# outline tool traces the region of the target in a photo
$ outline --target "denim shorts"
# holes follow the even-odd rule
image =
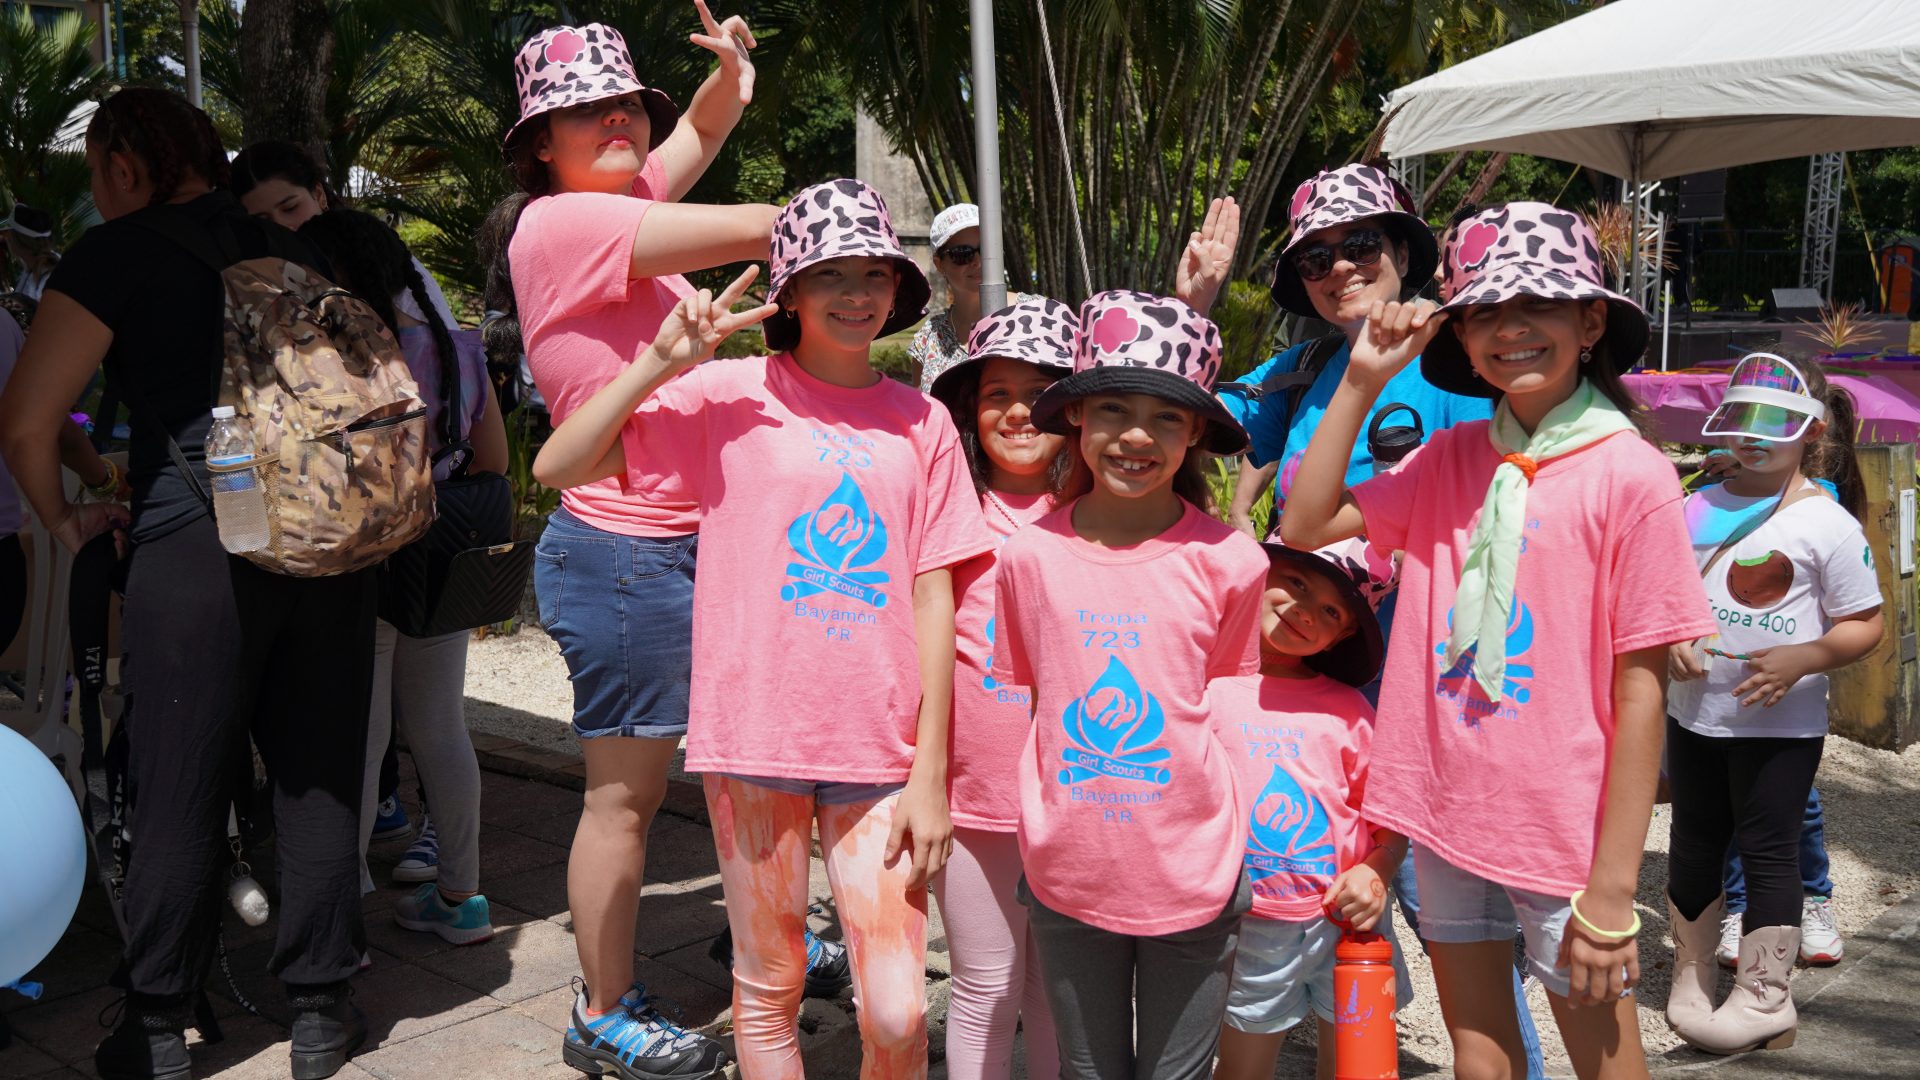
[[[1336,1023],[1333,972],[1341,930],[1324,917],[1302,922],[1271,920],[1250,915],[1242,920],[1225,1021],[1234,1030],[1255,1034],[1270,1034],[1288,1031],[1306,1018],[1309,1012],[1329,1023]],[[1413,986],[1391,926],[1389,905],[1376,931],[1385,935],[1392,944],[1397,1007],[1402,1009],[1413,1000]]]
[[[1420,904],[1419,919],[1421,937],[1430,943],[1455,944],[1513,940],[1518,929],[1525,937],[1528,970],[1551,992],[1565,998],[1570,991],[1570,970],[1557,964],[1571,909],[1569,899],[1498,884],[1455,866],[1431,850],[1415,844],[1415,867]]]
[[[625,736],[678,739],[688,731],[692,609],[697,535],[658,537],[620,535],[598,529],[557,508],[536,547],[534,577],[541,625],[560,647],[568,667],[574,694],[573,728],[578,737]]]

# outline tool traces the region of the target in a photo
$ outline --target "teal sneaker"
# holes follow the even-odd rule
[[[568,1066],[592,1076],[607,1075],[627,1080],[698,1080],[719,1075],[729,1059],[721,1046],[712,1039],[680,1028],[660,1013],[639,981],[620,999],[617,1007],[598,1017],[587,1016],[588,997],[583,983],[575,979],[576,998],[563,1041],[563,1059]]]
[[[457,905],[449,905],[440,896],[437,884],[430,882],[421,885],[414,893],[399,900],[395,906],[395,921],[405,929],[437,933],[443,940],[456,945],[474,944],[488,940],[493,934],[489,904],[485,896],[476,894]]]

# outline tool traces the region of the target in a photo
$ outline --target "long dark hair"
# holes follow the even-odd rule
[[[339,207],[318,214],[303,224],[298,232],[320,250],[349,291],[367,303],[398,335],[393,298],[404,289],[414,300],[430,329],[439,363],[439,387],[445,443],[459,442],[461,417],[455,414],[459,374],[457,354],[450,330],[436,308],[406,245],[388,224],[376,216],[357,210]]]
[[[973,378],[963,381],[955,394],[945,402],[953,418],[977,493],[989,491],[992,464],[981,442],[978,431],[979,377],[986,370],[983,363]],[[1054,505],[1062,504],[1078,456],[1076,443],[1070,442],[1063,445],[1047,470],[1047,488]],[[1035,366],[1038,370],[1051,375],[1054,382],[1065,373]]]
[[[1857,519],[1866,512],[1866,492],[1855,449],[1857,419],[1855,403],[1850,391],[1831,382],[1822,367],[1815,361],[1808,359],[1795,362],[1805,377],[1809,392],[1826,406],[1826,426],[1822,435],[1805,448],[1801,468],[1802,474],[1811,479],[1825,479],[1834,484],[1842,506]]]
[[[303,189],[321,188],[330,209],[342,206],[345,202],[329,183],[325,169],[300,146],[285,141],[267,140],[252,144],[241,151],[231,162],[231,187],[236,197],[242,197],[261,183],[273,179],[280,179]]]
[[[509,248],[522,214],[530,200],[551,193],[553,180],[547,164],[536,157],[539,137],[547,131],[549,117],[543,113],[527,121],[506,147],[509,174],[519,190],[500,200],[491,210],[478,233],[477,245],[482,264],[486,267],[482,301],[489,312],[500,313],[483,323],[482,334],[490,368],[496,371],[517,370],[524,346],[511,273]]]
[[[137,157],[145,166],[154,189],[149,205],[162,204],[173,198],[189,174],[196,175],[218,190],[229,186],[229,168],[224,148],[208,115],[178,94],[164,89],[149,87],[128,87],[101,101],[87,127],[86,140],[106,153],[121,152]]]

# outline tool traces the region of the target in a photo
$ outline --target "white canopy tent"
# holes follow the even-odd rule
[[[1920,23],[1913,0],[1620,0],[1400,88],[1389,96],[1385,153],[1394,158],[1471,149],[1498,150],[1555,158],[1641,182],[1747,163],[1851,150],[1920,144]]]

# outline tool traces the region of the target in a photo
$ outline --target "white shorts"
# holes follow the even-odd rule
[[[1225,1022],[1235,1030],[1255,1034],[1284,1033],[1305,1019],[1309,1011],[1329,1023],[1335,1022],[1334,966],[1341,930],[1324,918],[1303,922],[1269,920],[1249,915],[1242,920]],[[1389,920],[1390,908],[1376,929],[1392,941],[1397,1001],[1403,1006],[1412,1000],[1412,985]]]

